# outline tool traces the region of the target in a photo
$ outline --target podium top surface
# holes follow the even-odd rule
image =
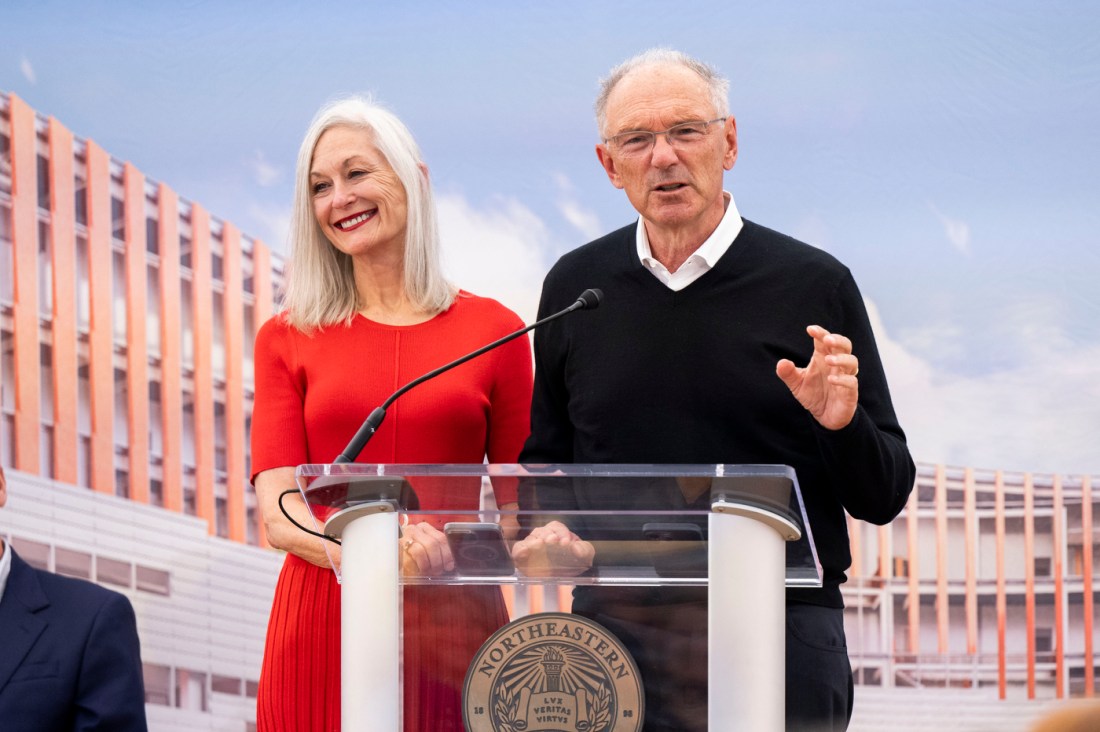
[[[349,521],[368,512],[397,512],[399,523],[430,522],[446,534],[451,549],[470,560],[447,577],[403,578],[410,584],[471,584],[542,583],[614,585],[707,585],[711,565],[721,560],[708,552],[708,535],[716,526],[729,527],[720,517],[731,514],[769,526],[786,542],[786,586],[791,587],[821,587],[821,570],[794,469],[783,465],[682,464],[678,465],[607,464],[522,465],[518,464],[301,464],[295,475],[318,532],[337,538]],[[500,561],[514,540],[551,521],[558,521],[597,548],[594,567],[584,574],[548,571],[531,578]],[[495,527],[500,526],[507,545],[497,542]],[[750,533],[745,533],[745,551],[753,551]]]

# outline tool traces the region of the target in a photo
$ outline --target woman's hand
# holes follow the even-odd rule
[[[315,565],[327,568],[331,567],[329,556],[338,570],[341,562],[341,546],[327,542],[304,532],[289,521],[279,507],[279,496],[288,489],[296,487],[294,467],[283,467],[263,471],[256,476],[254,484],[264,524],[267,541],[273,547],[293,554]],[[310,512],[298,492],[286,495],[283,499],[283,507],[300,525],[312,527],[313,523]]]
[[[403,529],[400,541],[399,557],[401,573],[406,576],[438,576],[454,571],[454,559],[444,533],[427,523],[407,524]]]

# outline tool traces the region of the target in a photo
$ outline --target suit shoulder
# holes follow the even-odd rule
[[[124,606],[133,614],[131,602],[124,594],[107,588],[90,581],[58,575],[44,570],[33,569],[42,588],[53,604],[70,603],[79,603],[86,611],[92,608],[98,609],[104,606]]]

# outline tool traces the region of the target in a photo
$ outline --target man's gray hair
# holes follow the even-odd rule
[[[443,277],[440,260],[440,240],[431,188],[422,163],[421,153],[410,131],[393,113],[367,97],[353,96],[330,102],[318,111],[304,137],[297,158],[295,193],[290,225],[288,280],[283,304],[290,324],[306,332],[319,327],[350,321],[361,306],[353,278],[351,257],[341,252],[327,240],[315,218],[311,190],[310,171],[315,148],[323,133],[334,126],[368,130],[373,143],[386,160],[405,189],[407,209],[404,273],[406,295],[417,308],[430,313],[442,312],[452,304],[457,290]]]
[[[653,65],[680,65],[694,72],[707,84],[716,113],[721,117],[729,114],[729,80],[724,77],[712,66],[673,49],[659,47],[650,49],[630,58],[613,68],[610,72],[600,83],[600,89],[595,105],[598,128],[601,135],[606,137],[609,132],[606,128],[607,119],[606,115],[608,99],[615,86],[628,74],[641,67]]]

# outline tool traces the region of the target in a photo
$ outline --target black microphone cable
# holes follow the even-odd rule
[[[334,464],[351,463],[356,459],[378,428],[385,417],[387,408],[398,398],[416,386],[514,339],[540,326],[577,310],[594,309],[600,305],[603,297],[602,291],[598,289],[585,289],[572,305],[510,334],[421,376],[406,384],[396,391],[371,413],[341,454],[334,460]],[[286,495],[299,491],[297,487],[284,490],[279,496],[278,503],[280,510],[291,524],[308,534],[341,545],[339,540],[303,526],[290,516],[284,505],[283,500]]]
[[[278,501],[279,509],[292,525],[304,532],[308,534],[333,543],[339,546],[343,543],[334,537],[310,529],[297,522],[289,513],[286,509],[283,502],[285,497],[290,494],[300,492],[299,488],[295,487],[283,491],[279,496]]]
[[[379,427],[385,416],[387,408],[399,397],[418,385],[518,337],[540,326],[577,310],[598,308],[603,296],[602,291],[597,289],[586,289],[569,307],[501,338],[475,351],[423,375],[401,387],[371,413],[341,454],[333,462],[337,464],[353,462]]]

